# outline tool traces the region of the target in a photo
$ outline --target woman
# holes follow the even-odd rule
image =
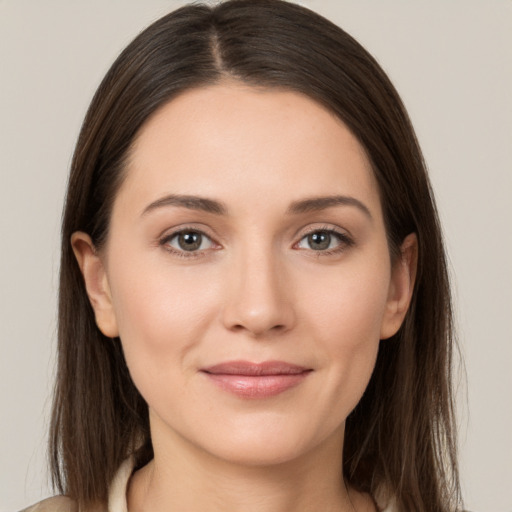
[[[59,491],[70,498],[53,498],[28,510],[229,510],[448,511],[459,507],[451,386],[451,310],[445,259],[436,211],[419,148],[404,108],[389,80],[370,55],[342,30],[305,8],[275,0],[234,0],[213,8],[198,5],[182,8],[154,23],[126,48],[102,82],[86,116],[73,161],[64,216],[59,313],[59,364],[51,432],[52,475]]]

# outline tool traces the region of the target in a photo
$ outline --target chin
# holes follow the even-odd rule
[[[252,467],[264,467],[280,465],[299,460],[310,453],[323,451],[317,449],[323,445],[329,450],[341,450],[343,442],[343,425],[333,431],[315,428],[310,425],[303,425],[300,421],[288,419],[282,422],[262,418],[257,424],[251,426],[246,422],[238,428],[213,432],[209,443],[202,448],[215,457],[237,465]]]
[[[227,462],[241,466],[252,467],[265,467],[282,465],[299,459],[308,451],[307,447],[300,443],[293,444],[279,438],[275,438],[272,444],[265,442],[255,442],[253,439],[251,443],[231,443],[230,446],[222,447],[217,446],[215,452],[211,454]]]

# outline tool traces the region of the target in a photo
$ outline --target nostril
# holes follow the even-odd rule
[[[232,326],[232,330],[237,331],[249,331],[254,335],[258,336],[265,333],[274,332],[278,333],[286,330],[286,326],[284,324],[280,324],[269,327],[259,326],[254,326],[254,325],[249,328],[241,324],[237,324]]]

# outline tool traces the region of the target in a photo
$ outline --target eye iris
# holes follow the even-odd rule
[[[322,250],[326,249],[330,246],[331,240],[331,235],[326,232],[316,232],[308,235],[308,242],[310,247],[315,250]]]
[[[199,249],[201,245],[202,241],[202,236],[200,233],[192,232],[187,232],[179,234],[178,239],[178,243],[181,249],[185,251],[193,251]]]

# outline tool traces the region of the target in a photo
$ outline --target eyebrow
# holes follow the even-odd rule
[[[319,211],[332,207],[339,206],[350,206],[355,207],[365,214],[368,218],[372,219],[371,213],[368,207],[361,201],[351,196],[335,195],[336,196],[316,197],[292,202],[288,209],[288,213],[297,214]]]
[[[207,198],[191,195],[182,195],[170,194],[151,203],[143,210],[142,215],[143,216],[158,208],[164,207],[173,206],[210,213],[218,215],[227,215],[228,210],[225,204],[219,201]],[[368,217],[372,220],[372,216],[367,206],[359,200],[350,196],[336,195],[334,196],[316,197],[299,200],[292,202],[287,210],[287,214],[300,214],[319,211],[336,206],[349,206],[356,207]]]
[[[189,195],[178,195],[172,194],[161,198],[153,202],[146,207],[142,213],[143,216],[158,208],[170,206],[174,206],[211,213],[218,215],[227,215],[227,207],[222,203],[215,200]]]

